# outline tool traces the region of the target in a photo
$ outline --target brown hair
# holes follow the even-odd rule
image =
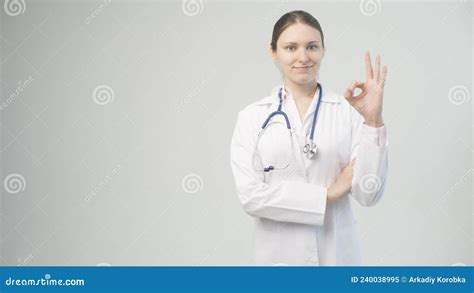
[[[273,30],[271,44],[271,49],[275,52],[277,48],[276,44],[279,37],[284,30],[291,25],[297,23],[301,23],[306,24],[314,28],[320,32],[321,36],[322,44],[323,49],[324,47],[324,37],[322,29],[317,19],[315,18],[309,13],[302,10],[296,10],[287,13],[280,17],[280,18],[275,24]]]

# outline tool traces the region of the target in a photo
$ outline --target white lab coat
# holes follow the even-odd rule
[[[245,212],[255,218],[254,249],[254,265],[297,265],[301,266],[354,265],[362,265],[358,238],[356,234],[355,221],[351,207],[350,196],[363,206],[374,206],[380,199],[384,191],[388,167],[387,150],[388,144],[385,125],[379,128],[370,127],[363,122],[363,118],[345,99],[322,85],[323,93],[315,131],[315,141],[318,146],[318,153],[312,160],[308,159],[302,150],[310,131],[313,115],[318,96],[318,90],[302,122],[294,100],[289,93],[283,103],[283,110],[288,115],[294,132],[293,160],[288,168],[269,172],[257,171],[253,163],[253,155],[258,133],[263,123],[270,113],[278,108],[278,91],[283,85],[273,88],[271,95],[248,106],[239,112],[231,144],[230,159],[238,197]],[[258,144],[258,160],[263,167],[276,161],[287,162],[291,151],[290,139],[282,136],[288,135],[282,115],[273,116],[272,121],[283,124],[268,128]],[[327,202],[327,189],[353,158],[356,158],[351,193],[335,202]]]

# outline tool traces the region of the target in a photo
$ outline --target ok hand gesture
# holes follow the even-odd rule
[[[367,51],[365,55],[366,71],[366,83],[354,80],[344,94],[345,99],[363,116],[367,125],[374,127],[379,127],[383,126],[382,112],[383,98],[383,93],[387,72],[387,67],[385,64],[380,75],[380,56],[376,56],[375,69],[375,73],[373,69],[369,52]],[[358,96],[354,96],[354,92],[357,87],[362,91]]]

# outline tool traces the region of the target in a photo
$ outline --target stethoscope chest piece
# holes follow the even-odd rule
[[[311,145],[308,143],[304,146],[303,151],[307,156],[310,160],[311,159],[317,154],[318,148],[316,144],[312,142]]]

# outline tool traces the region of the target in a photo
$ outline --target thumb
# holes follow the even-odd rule
[[[355,157],[348,165],[344,167],[344,170],[348,170],[352,169],[355,163]]]

